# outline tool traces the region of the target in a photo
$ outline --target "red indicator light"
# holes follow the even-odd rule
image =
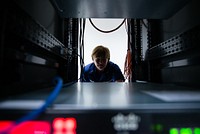
[[[35,134],[50,134],[50,130],[51,131],[49,122],[41,121],[26,121],[21,123],[17,125],[12,125],[15,123],[11,121],[0,121],[0,132],[5,132],[11,134],[32,134],[30,133]]]
[[[53,122],[53,126],[54,132],[53,134],[76,134],[76,129],[77,125],[76,120],[75,118],[55,118]]]
[[[68,130],[75,130],[76,128],[76,120],[73,118],[66,118],[65,124],[65,128]]]
[[[13,123],[15,122],[9,121],[0,121],[0,133],[4,132],[5,131],[6,132],[10,130],[13,126]]]
[[[55,120],[54,118],[53,125],[53,129],[59,131],[57,130],[62,130],[64,127],[63,126],[65,119],[63,118],[56,118]]]

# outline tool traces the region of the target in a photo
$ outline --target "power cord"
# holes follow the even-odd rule
[[[120,25],[115,28],[111,30],[106,31],[104,30],[99,29],[97,26],[96,27],[94,23],[93,23],[91,18],[89,18],[89,20],[93,27],[97,30],[104,33],[109,33],[113,32],[117,30],[125,23],[126,19],[123,20]]]

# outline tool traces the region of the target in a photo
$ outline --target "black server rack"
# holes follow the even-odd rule
[[[3,2],[0,6],[0,72],[1,76],[0,89],[0,133],[20,134],[24,133],[45,134],[103,134],[200,134],[200,86],[199,82],[200,78],[200,49],[199,45],[200,35],[200,27],[199,0],[171,0],[167,1],[131,0],[118,1],[112,0],[75,0],[71,1],[51,0],[32,0],[28,1],[24,0],[9,0]],[[128,32],[130,47],[132,54],[132,79],[128,82],[121,82],[85,83],[79,82],[78,74],[79,68],[78,63],[79,57],[81,65],[83,63],[82,54],[83,49],[78,49],[83,47],[83,30],[81,29],[86,18],[123,18],[128,20]],[[147,36],[146,40],[147,44],[147,49],[144,56],[142,52],[144,48],[143,44],[144,38],[142,28],[145,28]]]

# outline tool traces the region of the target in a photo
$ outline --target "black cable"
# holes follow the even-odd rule
[[[80,61],[84,66],[84,60],[81,55],[75,52],[76,53],[72,53],[76,55],[74,56],[79,56],[80,57]],[[69,51],[67,52],[71,51],[74,51],[73,48],[65,48]],[[68,54],[71,55],[71,53]]]
[[[142,23],[145,27],[146,28],[148,29],[148,24],[145,23],[143,19],[141,19]]]
[[[123,20],[121,24],[117,27],[111,30],[105,31],[106,30],[102,30],[95,26],[95,25],[92,21],[90,17],[89,20],[93,27],[97,30],[104,33],[109,33],[113,32],[117,30],[124,24],[126,19]]]
[[[80,33],[79,38],[80,44],[79,49],[80,53],[79,57],[80,55],[80,70],[81,68],[80,72],[80,76],[81,76],[83,71],[84,65],[84,40],[85,28],[85,24],[86,20],[85,22],[86,19],[80,19],[80,23],[79,21],[80,25],[80,28],[79,26],[80,30]]]

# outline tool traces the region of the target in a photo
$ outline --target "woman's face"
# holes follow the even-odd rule
[[[96,67],[98,71],[103,71],[106,67],[109,60],[108,59],[108,58],[94,57],[93,60]]]

